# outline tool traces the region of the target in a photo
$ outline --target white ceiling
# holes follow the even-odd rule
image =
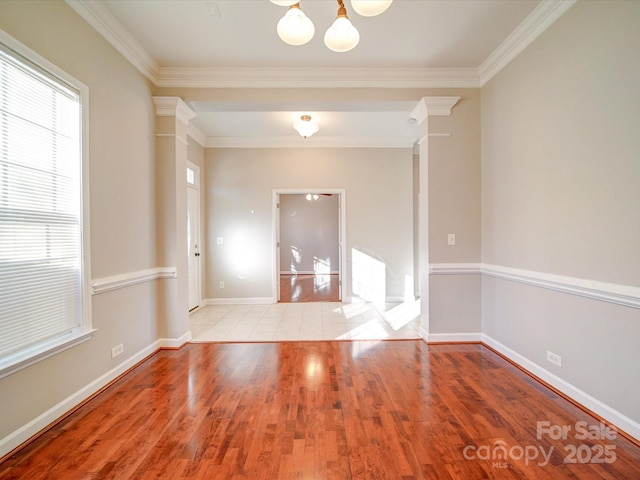
[[[349,17],[360,32],[361,41],[353,51],[336,54],[325,47],[321,38],[337,13],[336,0],[301,0],[301,8],[315,24],[316,34],[309,44],[296,47],[285,44],[276,36],[276,24],[286,10],[266,0],[105,0],[98,2],[87,0],[66,0],[70,5],[100,32],[159,87],[245,87],[262,88],[262,94],[249,99],[188,101],[198,116],[192,121],[207,138],[207,145],[254,146],[299,145],[301,140],[292,129],[292,123],[300,114],[310,113],[320,126],[320,131],[301,145],[309,146],[333,143],[346,145],[409,146],[417,139],[417,126],[409,121],[409,113],[419,99],[395,101],[345,101],[322,99],[286,101],[266,101],[265,87],[281,88],[300,87],[479,87],[501,68],[571,5],[574,0],[395,0],[387,11],[376,17],[361,17],[352,10],[349,1],[345,0]]]

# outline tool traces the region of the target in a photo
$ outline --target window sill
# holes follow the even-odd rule
[[[90,330],[71,334],[45,343],[18,353],[19,354],[10,355],[0,361],[0,379],[8,376],[16,372],[48,358],[70,348],[89,340],[96,331],[94,328]]]

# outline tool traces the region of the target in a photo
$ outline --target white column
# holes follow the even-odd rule
[[[189,325],[188,306],[187,202],[187,190],[186,175],[188,144],[187,135],[189,121],[196,115],[179,97],[153,97],[156,113],[156,205],[157,261],[160,266],[175,266],[177,273],[176,279],[160,280],[157,291],[158,335],[166,346],[180,346],[191,338]]]
[[[419,127],[419,137],[416,145],[418,150],[419,160],[418,172],[419,176],[418,189],[418,246],[417,250],[418,254],[419,276],[418,280],[420,301],[420,335],[428,341],[429,327],[429,272],[430,268],[429,259],[429,138],[428,116],[449,116],[453,107],[461,97],[423,97],[414,108],[410,115],[417,120]]]

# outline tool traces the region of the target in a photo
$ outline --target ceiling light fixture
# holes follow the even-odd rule
[[[314,36],[315,30],[313,23],[302,11],[298,2],[290,6],[286,13],[279,21],[277,25],[277,33],[281,40],[288,44],[296,46],[305,44]]]
[[[291,0],[270,0],[273,4],[290,7],[286,13],[279,21],[277,27],[278,36],[286,43],[292,45],[302,45],[310,41],[314,35],[315,29],[312,21],[302,12],[299,1]],[[348,17],[343,0],[337,0],[338,6],[337,18],[325,33],[324,38],[325,45],[334,52],[346,52],[352,50],[359,43],[360,37],[359,33]],[[351,5],[356,13],[368,17],[380,14],[389,8],[393,0],[351,0]]]
[[[355,28],[347,16],[346,9],[342,0],[337,0],[339,6],[336,20],[326,32],[324,36],[324,43],[330,50],[341,53],[351,50],[359,43],[360,38],[358,30]]]
[[[360,15],[368,17],[379,15],[389,8],[393,0],[351,0],[351,4],[354,11]]]
[[[314,122],[311,121],[311,115],[302,115],[299,120],[295,122],[293,126],[296,131],[305,139],[311,136],[319,130],[319,126]]]

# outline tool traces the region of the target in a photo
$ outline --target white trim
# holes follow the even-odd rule
[[[156,341],[158,348],[173,348],[171,349],[179,348],[186,344],[192,339],[192,334],[190,330],[178,338],[161,338]]]
[[[203,305],[249,305],[268,304],[272,304],[277,303],[274,297],[248,297],[244,298],[220,298],[204,299],[202,302]]]
[[[482,264],[476,263],[444,263],[440,264],[429,264],[429,275],[442,275],[465,274],[477,274],[482,273]]]
[[[157,83],[157,79],[160,71],[160,66],[137,41],[110,12],[101,2],[80,0],[66,0],[67,4],[102,36],[140,72],[153,83]]]
[[[165,96],[152,96],[153,103],[156,108],[156,116],[167,116],[171,117],[175,116],[179,120],[186,125],[188,125],[191,119],[195,117],[196,113],[179,97]]]
[[[310,68],[291,67],[287,68],[200,67],[161,67],[101,2],[81,0],[66,0],[67,4],[74,10],[145,76],[158,87],[223,88],[442,88],[481,88],[577,1],[575,0],[544,0],[478,68],[472,68]]]
[[[4,378],[16,372],[80,344],[90,339],[97,330],[91,329],[68,335],[62,338],[56,338],[30,348],[24,349],[17,354],[11,355],[2,362],[7,362],[7,359],[11,359],[11,363],[6,364],[0,367],[0,379]]]
[[[607,405],[566,381],[543,368],[534,362],[489,336],[485,334],[481,334],[481,342],[492,348],[535,376],[539,378],[581,405],[588,409],[635,438],[640,440],[640,423],[637,422]]]
[[[117,289],[124,288],[134,285],[159,279],[173,278],[177,278],[177,271],[176,267],[159,267],[157,268],[147,269],[113,276],[94,279],[91,283],[93,295],[99,294]]]
[[[558,275],[515,268],[483,264],[481,274],[521,283],[593,299],[635,308],[640,308],[640,288],[629,286]]]
[[[347,251],[346,214],[347,210],[346,201],[346,189],[342,188],[293,188],[289,189],[272,189],[272,250],[273,254],[272,287],[276,301],[280,300],[279,293],[279,274],[280,270],[279,259],[279,240],[280,229],[279,206],[280,195],[287,194],[305,194],[312,193],[324,194],[329,193],[338,195],[339,207],[339,273],[341,281],[339,298],[342,302],[347,297],[346,293],[347,283],[348,282],[344,281],[346,268]]]
[[[5,357],[4,365],[0,370],[0,379],[90,339],[95,331],[93,327],[92,310],[92,298],[90,288],[91,256],[90,225],[90,198],[89,115],[90,110],[89,87],[56,65],[0,29],[0,42],[50,75],[57,78],[60,82],[77,91],[79,97],[81,132],[80,138],[81,184],[81,231],[82,235],[81,272],[82,310],[79,327],[69,334],[48,340],[31,347],[26,348],[9,356],[12,363],[8,363]]]
[[[209,88],[382,88],[480,88],[478,68],[343,68],[339,67],[327,68],[310,68],[288,67],[282,68],[210,67],[161,67],[156,81],[157,87]]]
[[[428,333],[426,339],[425,339],[428,344],[446,343],[480,342],[482,334],[478,332],[479,333]]]
[[[198,230],[198,236],[197,241],[198,247],[197,268],[198,272],[197,279],[197,304],[195,308],[202,302],[202,266],[204,257],[203,252],[205,251],[202,231],[203,231],[202,222],[203,213],[201,211],[201,177],[200,166],[187,159],[187,169],[191,169],[194,173],[195,184],[189,184],[186,180],[186,170],[185,173],[185,182],[187,185],[187,195],[189,189],[195,190],[197,194],[197,204],[198,216],[197,220]],[[189,202],[187,197],[187,199],[187,209]]]
[[[0,458],[25,442],[62,417],[84,401],[99,391],[111,382],[130,369],[142,360],[157,351],[161,347],[157,341],[127,359],[112,369],[80,389],[48,410],[0,440]]]
[[[170,138],[179,141],[185,145],[189,144],[187,137],[173,133],[156,133],[155,136],[159,138]]]
[[[305,139],[299,136],[275,137],[219,137],[207,136],[204,144],[205,148],[412,148],[416,139],[408,137],[350,137],[328,136],[315,136]]]
[[[480,274],[538,287],[549,289],[560,292],[634,308],[640,308],[640,288],[625,285],[609,283],[528,270],[487,264],[469,263],[454,263],[446,264],[430,264],[429,271],[431,275]]]
[[[461,97],[441,96],[425,96],[420,99],[410,114],[410,117],[415,119],[418,124],[422,124],[427,118],[427,116],[450,116],[452,108],[457,104]]]
[[[422,339],[423,339],[426,343],[429,337],[429,332],[421,326],[419,326],[418,331],[418,333]]]
[[[163,348],[179,348],[191,340],[191,331],[176,339],[168,338],[159,339],[128,358],[115,367],[83,387],[42,414],[0,440],[0,457],[2,457],[21,445],[40,432],[48,427],[122,375],[127,372],[140,362]]]
[[[533,11],[497,48],[478,68],[478,72],[480,87],[484,86],[488,82],[514,59],[563,14],[575,4],[578,0],[543,0]]]
[[[204,148],[207,139],[206,135],[197,127],[193,123],[189,122],[187,129],[188,136],[192,138],[200,145]]]
[[[317,273],[313,271],[309,270],[310,271],[298,271],[294,272],[288,271],[280,271],[279,274],[282,275],[293,275],[291,276],[300,275],[325,275],[328,273]],[[328,274],[334,275],[339,274],[339,271],[330,271]]]

